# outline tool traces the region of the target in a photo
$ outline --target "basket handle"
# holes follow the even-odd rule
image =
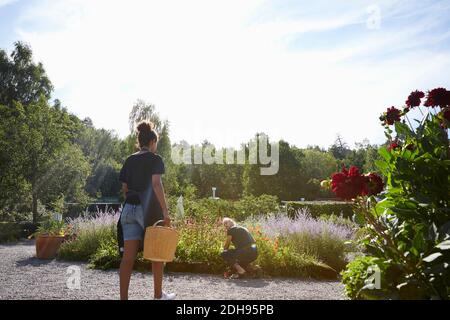
[[[153,226],[154,227],[156,227],[157,224],[161,222],[164,222],[164,220],[159,220],[155,222]],[[175,222],[171,222],[171,226],[176,224],[175,223]]]
[[[156,227],[157,224],[161,222],[164,222],[164,220],[159,220],[155,222],[153,226],[154,227]]]

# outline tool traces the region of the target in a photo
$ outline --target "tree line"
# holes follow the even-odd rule
[[[170,142],[170,123],[160,118],[154,105],[138,100],[132,107],[129,118],[130,134],[122,140],[112,131],[96,128],[89,118],[81,119],[68,111],[59,100],[51,100],[53,87],[42,64],[34,62],[31,47],[18,41],[11,54],[0,49],[0,220],[18,220],[31,219],[36,222],[42,213],[48,210],[62,211],[65,203],[86,204],[97,199],[122,199],[118,174],[122,164],[128,155],[136,151],[134,127],[137,122],[145,119],[153,122],[160,136],[158,151],[166,162],[165,186],[169,194],[174,196],[211,197],[211,188],[216,187],[218,196],[225,199],[237,199],[244,195],[255,195],[268,194],[277,196],[280,200],[315,199],[332,197],[329,193],[320,189],[320,181],[339,169],[343,165],[357,165],[366,171],[375,170],[374,162],[377,158],[377,146],[365,141],[351,148],[338,136],[335,143],[326,150],[315,145],[301,149],[283,140],[279,141],[280,167],[278,174],[271,176],[260,176],[259,166],[247,164],[216,164],[206,165],[173,163],[171,159],[171,147],[177,145]],[[210,142],[204,141],[200,148],[213,147]]]

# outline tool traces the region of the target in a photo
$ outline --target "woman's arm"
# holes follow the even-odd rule
[[[224,250],[228,250],[231,243],[232,237],[231,235],[228,235],[225,242],[224,246]]]
[[[128,191],[128,187],[127,183],[122,183],[122,190],[125,197]]]
[[[164,190],[161,178],[161,175],[157,174],[153,174],[155,175],[152,175],[152,183],[153,189],[159,202],[163,212],[165,223],[166,226],[170,226],[170,219],[167,206]]]

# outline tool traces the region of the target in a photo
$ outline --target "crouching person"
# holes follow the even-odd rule
[[[235,221],[229,218],[223,218],[223,224],[227,233],[227,237],[224,246],[224,250],[221,254],[222,257],[229,266],[234,268],[237,273],[233,274],[231,278],[240,278],[246,276],[246,269],[249,264],[257,259],[258,254],[255,240],[248,230],[246,228],[236,225]],[[234,246],[234,249],[229,249],[231,242]]]

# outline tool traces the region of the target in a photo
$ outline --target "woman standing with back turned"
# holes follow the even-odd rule
[[[158,137],[151,123],[143,121],[137,127],[137,137],[140,150],[127,158],[121,170],[119,179],[122,183],[122,189],[127,198],[120,217],[119,226],[123,240],[123,252],[120,268],[120,296],[121,300],[127,300],[130,280],[136,256],[143,241],[146,227],[160,220],[164,220],[165,226],[170,226],[170,219],[163,187],[161,177],[165,170],[162,158],[155,153],[157,148]],[[173,300],[176,294],[169,294],[162,291],[163,270],[164,262],[152,262],[152,269],[154,281],[154,299]]]

